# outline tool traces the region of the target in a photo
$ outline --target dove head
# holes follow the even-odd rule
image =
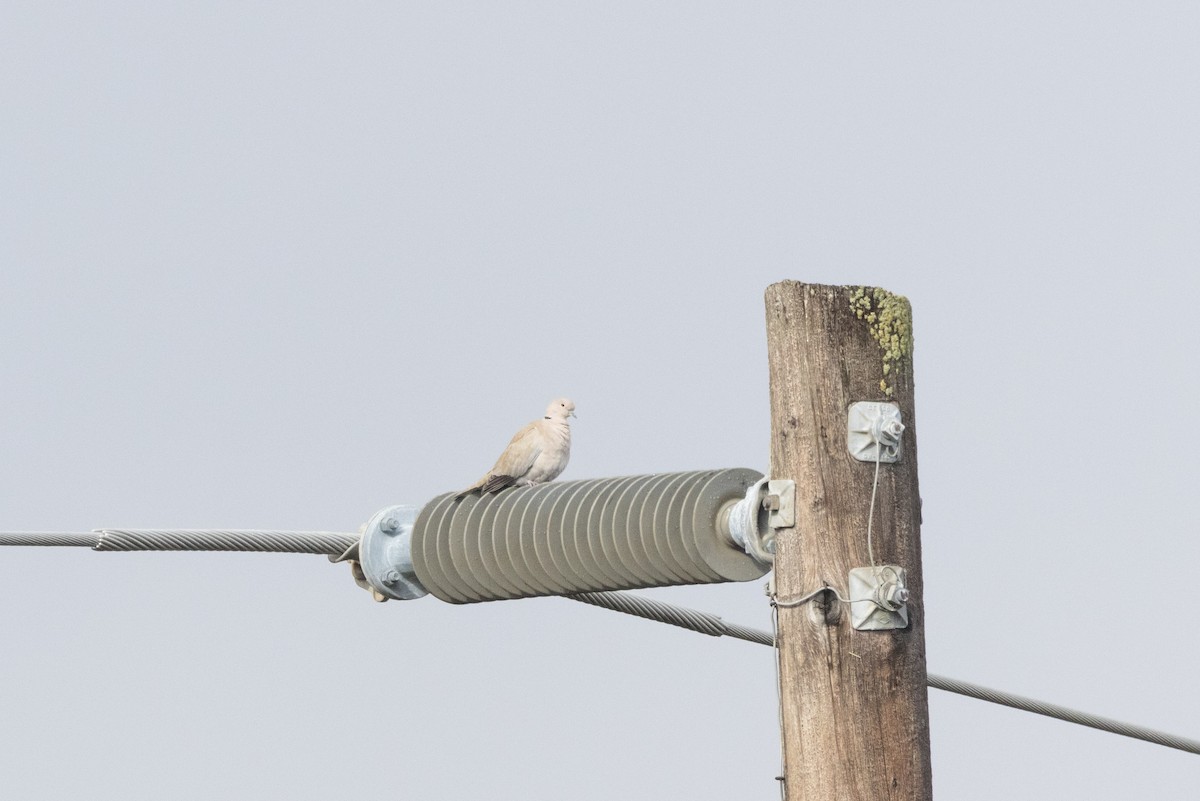
[[[558,398],[551,402],[548,406],[545,413],[545,419],[566,421],[567,417],[575,417],[575,406],[574,402],[566,398]]]

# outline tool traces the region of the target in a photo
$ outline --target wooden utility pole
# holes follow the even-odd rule
[[[766,292],[772,431],[770,477],[796,481],[796,526],[778,531],[775,569],[786,791],[789,800],[832,799],[839,801],[930,801],[931,787],[918,491],[912,360],[911,311],[907,299],[876,288],[814,285],[789,281],[771,285]],[[791,608],[785,604],[826,585],[846,596],[849,569],[871,565],[867,542],[868,516],[876,463],[852,459],[847,446],[847,413],[855,400],[898,403],[905,428],[900,462],[880,465],[872,538],[877,563],[902,566],[907,572],[909,626],[902,630],[858,631],[851,626],[851,608],[827,592]]]

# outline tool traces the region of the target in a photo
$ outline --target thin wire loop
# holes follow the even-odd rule
[[[771,605],[774,607],[790,608],[802,605],[812,600],[822,593],[828,592],[835,596],[837,600],[843,603],[851,603],[855,602],[843,596],[832,586],[826,585],[798,598],[781,601],[772,596]],[[858,599],[858,602],[873,600],[871,599]]]
[[[870,563],[873,568],[877,566],[874,554],[873,547],[872,533],[873,529],[873,517],[876,500],[879,476],[880,460],[883,447],[882,442],[876,442],[876,454],[874,470],[874,476],[869,509],[867,533],[867,546]]]

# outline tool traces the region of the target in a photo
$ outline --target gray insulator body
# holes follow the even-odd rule
[[[423,507],[413,527],[411,563],[422,586],[441,600],[458,603],[622,589],[753,580],[765,574],[770,567],[759,564],[734,543],[726,525],[730,507],[745,497],[746,489],[762,476],[754,470],[732,469],[559,482],[512,489],[485,496],[469,495],[455,502],[453,493],[438,496]]]

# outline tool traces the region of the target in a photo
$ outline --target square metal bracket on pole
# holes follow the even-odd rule
[[[767,493],[763,500],[763,506],[768,512],[768,526],[773,529],[788,528],[795,526],[795,499],[796,495],[795,482],[789,479],[772,479],[767,482]]]
[[[852,625],[857,630],[881,630],[904,629],[908,627],[906,574],[904,568],[892,565],[850,569],[848,585]]]
[[[849,452],[856,460],[865,462],[896,463],[902,458],[902,436],[904,429],[901,412],[897,404],[886,402],[858,401],[851,404],[847,416],[847,444]]]

